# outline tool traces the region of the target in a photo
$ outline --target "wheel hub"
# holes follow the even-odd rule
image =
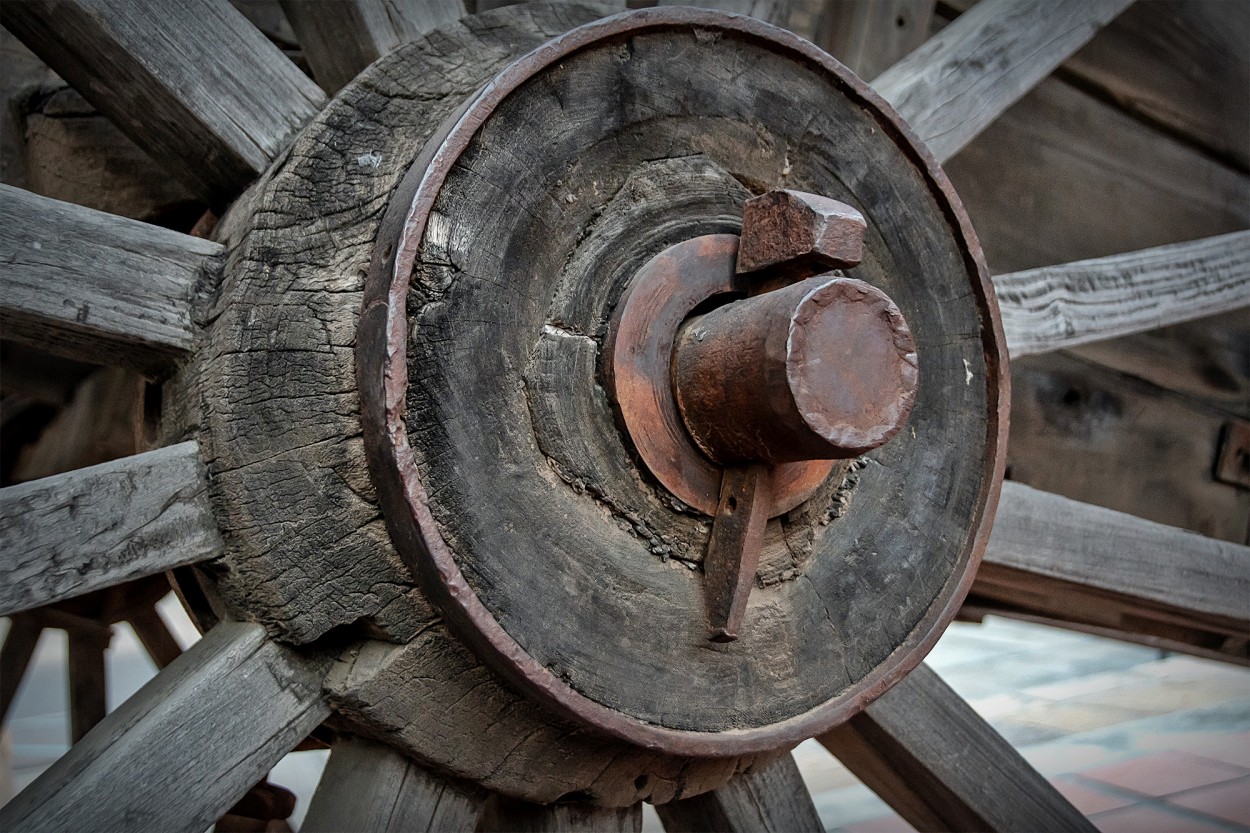
[[[971,368],[979,375],[972,432],[999,389],[978,334],[957,361],[927,319],[914,339],[906,322],[941,290],[976,334],[994,331],[982,268],[941,206],[953,197],[860,82],[801,42],[745,19],[684,10],[638,12],[577,29],[507,68],[430,141],[391,203],[371,272],[357,348],[367,449],[393,540],[456,632],[507,678],[562,714],[636,743],[680,753],[712,755],[775,747],[842,718],[916,662],[950,615],[975,561],[978,522],[988,461],[936,470],[914,458],[926,442],[913,430],[895,463],[968,483],[952,507],[961,531],[921,566],[911,540],[873,543],[812,530],[820,551],[755,602],[751,592],[776,519],[784,544],[800,510],[823,515],[835,459],[859,455],[897,435],[918,395],[917,368],[929,356],[936,391]],[[772,182],[736,151],[754,97],[719,88],[717,65],[739,48],[762,60],[750,81],[844,103],[820,119],[819,131],[852,131],[806,155],[793,181],[808,188],[728,201],[729,215],[746,216],[741,254],[729,227],[663,199],[638,198],[631,183],[701,162],[731,195],[741,182]],[[843,584],[850,558],[854,574],[911,572],[930,588],[904,602],[903,628],[859,671],[833,670],[828,640],[873,628],[860,600],[835,617],[821,597]],[[598,84],[607,72],[618,100],[591,102],[565,127],[545,101]],[[680,83],[662,55],[690,43],[708,77]],[[932,399],[919,426],[933,440],[996,449],[997,429],[978,439],[938,440]],[[805,280],[817,270],[854,265],[865,250],[873,257],[863,276]],[[855,146],[887,150],[868,170],[846,161]],[[782,126],[777,143],[796,148],[815,127]],[[898,221],[903,206],[929,228],[909,235]],[[613,391],[625,433],[595,389]],[[706,686],[724,690],[725,701],[707,714]],[[709,639],[734,646],[723,656],[698,650]],[[636,694],[614,668],[650,682]],[[481,480],[471,471],[489,459],[499,471]],[[668,553],[703,570],[673,572]],[[629,453],[641,456],[642,469],[629,478]],[[631,538],[660,560],[637,559]],[[892,189],[870,184],[884,174]],[[793,669],[779,680],[777,661]]]
[[[229,253],[225,279],[207,300],[205,345],[186,374],[191,389],[214,392],[196,418],[227,552],[214,566],[209,601],[298,645],[346,645],[325,684],[339,720],[451,774],[527,800],[550,802],[572,794],[615,805],[699,793],[854,714],[916,664],[955,612],[983,548],[1003,457],[1004,359],[989,283],[963,212],[936,164],[868,88],[808,43],[749,19],[691,10],[649,9],[560,33],[597,12],[565,4],[529,4],[492,13],[394,51],[341,92],[219,228]],[[654,371],[643,374],[681,445],[673,462],[643,450],[657,436],[628,414],[621,362],[611,359],[614,319],[617,343],[652,345]],[[879,346],[876,361],[811,364],[799,334],[814,335],[822,359],[852,324]],[[642,275],[686,252],[659,284],[655,324],[625,340],[626,310],[648,295]],[[857,387],[855,412],[874,402],[880,417],[843,423],[834,390]],[[910,349],[888,297],[912,334],[917,382],[906,379]],[[892,440],[860,455],[902,420],[911,384],[915,404]],[[750,339],[769,361],[748,362],[734,339]],[[762,422],[774,428],[760,446],[740,446]],[[748,394],[774,384],[765,406]],[[739,314],[757,325],[717,324]]]
[[[725,643],[736,639],[760,557],[765,523],[811,497],[833,467],[827,460],[857,456],[882,445],[899,431],[916,398],[917,368],[914,340],[900,312],[886,294],[864,282],[829,274],[803,279],[826,266],[855,266],[861,259],[864,218],[850,206],[803,192],[776,191],[750,200],[745,204],[743,236],[711,235],[676,244],[655,257],[635,276],[617,310],[607,342],[605,372],[630,437],[647,467],[669,490],[714,519],[704,569],[711,640]],[[748,296],[690,318],[697,307],[735,296]]]

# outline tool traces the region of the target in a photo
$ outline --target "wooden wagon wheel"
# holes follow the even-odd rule
[[[1000,583],[1024,575],[1141,610],[1140,631],[1245,660],[1249,550],[1009,484],[1001,488],[1007,357],[1192,317],[1247,302],[1246,233],[990,280],[968,220],[939,166],[1126,4],[986,0],[869,87],[811,44],[747,18],[688,9],[649,9],[597,21],[601,8],[532,3],[447,24],[355,73],[402,37],[404,14],[381,20],[370,3],[307,4],[294,13],[340,92],[330,101],[223,1],[172,9],[148,0],[4,3],[2,22],[173,172],[224,211],[212,243],[6,188],[1,206],[5,335],[165,378],[162,449],[0,491],[4,614],[191,564],[208,633],[0,812],[6,829],[204,829],[323,720],[339,733],[307,829],[638,829],[640,800],[655,802],[668,830],[820,828],[787,750],[815,734],[912,823],[927,829],[1089,829],[1082,817],[919,661],[957,610],[983,555]],[[878,408],[866,422],[838,398],[843,386]],[[769,398],[727,397],[746,372]],[[443,23],[441,3],[389,4]],[[1069,300],[1097,305],[1098,315],[1054,315]]]

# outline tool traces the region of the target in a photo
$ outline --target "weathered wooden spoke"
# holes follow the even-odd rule
[[[1004,486],[989,544],[969,600],[973,607],[1098,629],[1250,664],[1250,547],[1214,539],[1008,482]]]
[[[168,9],[155,0],[13,0],[0,17],[137,141],[221,208],[251,180],[264,177],[221,216],[215,244],[11,190],[0,193],[0,319],[7,337],[161,378],[162,436],[196,441],[0,491],[0,612],[18,612],[0,658],[4,711],[43,627],[72,626],[77,609],[127,595],[125,581],[179,567],[189,605],[220,625],[184,655],[146,596],[129,595],[99,627],[70,630],[75,748],[0,814],[5,831],[82,828],[201,830],[224,812],[223,831],[290,814],[292,796],[258,781],[334,708],[337,742],[305,823],[306,830],[639,830],[641,800],[655,802],[668,830],[818,830],[822,826],[787,748],[815,734],[916,827],[944,830],[1089,829],[1077,812],[920,661],[973,587],[965,611],[995,610],[1247,662],[1249,551],[1007,483],[992,533],[1007,434],[1006,353],[1043,352],[1194,317],[1246,302],[1247,233],[990,278],[966,213],[939,167],[1127,5],[1128,0],[985,0],[883,75],[873,91],[807,42],[758,21],[798,26],[794,4],[764,0],[710,0],[702,6],[750,16],[658,8],[600,21],[612,4],[533,3],[459,21],[463,0],[285,0],[282,4],[326,98],[224,0]],[[873,28],[890,28],[880,51],[845,55],[863,68],[903,53],[929,25],[932,0],[828,7],[846,25],[819,38],[860,44]],[[102,658],[110,622],[127,619],[163,672],[118,712],[104,717]],[[831,390],[854,391],[854,411],[874,397],[888,414],[835,440]],[[736,403],[707,380],[755,351],[773,357]],[[768,351],[776,333],[799,333],[812,352]],[[820,375],[833,351],[848,356],[836,386]],[[849,324],[878,338],[840,342]],[[674,443],[652,456],[646,444],[659,435]]]
[[[994,282],[1012,357],[1066,348],[1093,341],[1144,331],[1250,305],[1250,230],[1109,257],[1046,267],[996,276]]]
[[[935,0],[825,0],[816,42],[863,78],[870,81],[917,48],[928,39],[936,5]]]
[[[405,831],[429,831],[433,833],[475,830],[481,811],[483,797],[481,791],[469,785],[451,781],[424,769],[392,747],[362,738],[346,737],[336,742],[301,829],[305,833],[333,833],[350,829],[359,833],[401,833]]]
[[[891,103],[942,163],[951,158],[996,118],[1084,44],[1133,0],[983,0],[919,48],[873,80],[873,88]]]
[[[266,638],[264,628],[255,624],[225,623],[218,626],[97,726],[78,744],[0,811],[0,825],[8,832],[57,830],[159,830],[198,833],[209,826],[330,713],[319,686],[325,663],[297,655]]]
[[[21,611],[213,557],[221,553],[222,541],[206,495],[206,477],[195,442],[189,442],[0,490],[0,551],[6,555],[0,563],[0,615]]]
[[[166,374],[188,355],[193,345],[191,303],[195,285],[219,266],[220,244],[36,195],[10,186],[0,186],[0,324],[6,337],[87,362],[121,365],[154,375]]]
[[[154,605],[149,605],[129,613],[126,619],[145,650],[152,659],[158,668],[164,668],[180,656],[182,649]]]
[[[923,664],[874,703],[845,724],[819,737],[820,742],[916,829],[928,831],[1085,831],[1094,832],[1094,827],[931,669]]]
[[[582,833],[587,830],[596,833],[640,833],[642,826],[642,804],[616,808],[595,806],[583,803],[564,803],[544,806],[497,796],[488,803],[479,830],[483,833]]]
[[[763,833],[817,833],[824,829],[811,798],[791,755],[787,754],[770,764],[737,776],[724,786],[707,793],[658,805],[657,810],[668,833],[749,833],[754,830]]]
[[[282,7],[295,32],[315,79],[326,92],[332,94],[349,82],[367,66],[396,47],[441,26],[457,20],[466,14],[464,0],[283,0]]]
[[[33,655],[40,635],[43,629],[42,625],[29,616],[18,615],[11,618],[10,625],[3,644],[0,648],[0,724],[4,723],[22,679]]]
[[[197,186],[207,199],[230,200],[267,167],[296,131],[325,102],[322,92],[245,18],[225,0],[213,0],[173,5],[157,0],[13,0],[0,6],[0,21],[133,140],[176,175]],[[153,23],[159,21],[160,36],[153,36]]]
[[[106,716],[107,703],[105,655],[111,641],[112,631],[106,623],[83,622],[67,628],[69,693],[71,742],[77,743]]]

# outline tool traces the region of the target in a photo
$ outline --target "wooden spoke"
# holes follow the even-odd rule
[[[816,43],[863,78],[872,79],[921,45],[928,37],[936,4],[935,0],[828,0],[824,5]]]
[[[1148,330],[1250,305],[1250,230],[1184,243],[1162,246],[1136,252],[1001,275],[994,278],[1011,356],[1051,351],[1089,342]]]
[[[997,117],[1085,43],[1104,25],[1130,4],[1132,0],[983,0],[874,81],[873,88],[892,104],[942,163],[952,157]]]
[[[208,502],[206,476],[194,441],[75,471],[0,489],[0,551],[6,555],[0,563],[0,615],[25,610],[219,555],[223,545]]]
[[[599,833],[640,833],[642,826],[642,804],[616,808],[601,807],[580,803],[542,805],[511,799],[497,794],[487,805],[480,829],[484,833],[579,833],[584,830]]]
[[[216,243],[36,195],[7,186],[0,186],[0,324],[6,337],[90,363],[123,365],[155,376],[168,371],[192,349],[191,297],[196,283],[213,267],[223,247]]]
[[[0,6],[0,22],[169,171],[196,185],[205,197],[219,202],[232,198],[264,169],[297,130],[325,101],[321,91],[226,0],[210,0],[172,5],[161,0],[8,0]]]
[[[282,7],[295,32],[314,77],[327,93],[334,93],[375,60],[400,45],[416,38],[439,26],[457,20],[467,14],[463,0],[319,0],[315,3],[304,0],[282,0]]]
[[[701,833],[705,831],[783,833],[797,833],[801,831],[823,831],[823,826],[792,756],[787,755],[759,770],[745,773],[735,778],[722,788],[693,797],[658,805],[656,809],[668,833]]]
[[[158,667],[162,669],[174,661],[182,652],[181,648],[154,606],[147,606],[128,615],[126,620],[131,626],[143,647]]]
[[[68,644],[67,661],[68,666],[71,737],[73,743],[77,743],[104,718],[107,712],[107,702],[105,657],[112,635],[111,627],[105,624],[86,622],[67,629]]]
[[[1003,490],[987,552],[968,601],[976,608],[1027,615],[1162,640],[1175,647],[1191,646],[1243,662],[1250,661],[1247,645],[1250,623],[1250,547],[1229,543],[1041,491],[1008,481]]]
[[[322,664],[305,661],[266,636],[263,627],[253,624],[227,623],[219,625],[101,723],[16,798],[0,810],[0,828],[8,832],[57,830],[156,830],[201,833],[226,811],[283,756],[330,714],[321,692]]]
[[[22,615],[13,616],[0,653],[0,725],[4,722],[33,654],[43,627],[31,617]]]
[[[362,738],[346,737],[334,743],[330,757],[301,829],[305,833],[334,833],[345,829],[363,833],[399,833],[403,831],[474,831],[481,813],[482,795],[474,788],[449,781],[424,769],[390,746]]]
[[[916,829],[928,831],[1094,831],[1094,827],[965,702],[923,663],[873,704],[845,724],[820,737],[820,742]]]

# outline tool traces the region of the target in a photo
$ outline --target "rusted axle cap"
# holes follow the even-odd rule
[[[855,457],[885,443],[901,429],[915,401],[918,375],[915,341],[900,311],[887,295],[861,280],[825,275],[726,305],[686,323],[678,335],[672,369],[674,390],[684,422],[699,447],[714,460],[724,465],[756,461],[776,464],[795,461]]]

